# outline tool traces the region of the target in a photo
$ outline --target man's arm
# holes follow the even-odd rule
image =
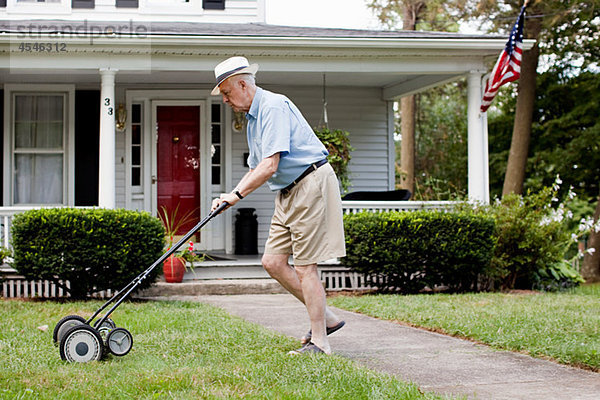
[[[212,209],[216,209],[224,200],[231,206],[235,205],[240,199],[235,193],[236,189],[243,197],[245,197],[264,184],[277,170],[280,157],[279,152],[269,157],[263,159],[255,168],[244,175],[232,193],[224,193],[218,198],[213,200]]]

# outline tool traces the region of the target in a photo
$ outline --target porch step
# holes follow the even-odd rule
[[[279,294],[288,292],[274,279],[242,279],[214,280],[195,280],[185,281],[181,283],[169,283],[161,281],[157,282],[149,288],[139,292],[135,297],[142,298],[181,295],[195,296],[196,295],[224,295],[247,294]]]
[[[262,266],[260,256],[254,255],[252,256],[235,256],[236,258],[209,260],[199,263],[195,263],[193,271],[186,271],[184,278],[184,282],[195,280],[210,280],[233,279],[271,279]]]

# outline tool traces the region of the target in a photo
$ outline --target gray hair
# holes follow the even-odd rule
[[[248,84],[252,86],[256,86],[256,80],[254,75],[252,74],[239,74],[231,77],[231,79],[235,81],[236,82],[243,80],[244,81]]]

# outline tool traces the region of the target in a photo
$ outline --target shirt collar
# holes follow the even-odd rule
[[[257,87],[251,106],[249,110],[246,115],[247,119],[249,117],[256,119],[258,115],[258,110],[260,102],[262,97],[263,92],[263,88]]]

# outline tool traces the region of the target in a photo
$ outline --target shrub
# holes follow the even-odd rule
[[[73,298],[82,298],[93,292],[108,289],[120,289],[152,264],[162,253],[164,246],[164,229],[160,221],[148,213],[123,210],[56,208],[33,210],[15,216],[12,225],[12,242],[14,254],[14,268],[28,279],[41,279],[53,281],[66,280],[70,282],[70,290],[63,286]],[[156,278],[159,270],[157,267],[139,287],[148,287]]]
[[[525,196],[509,194],[489,205],[470,205],[466,203],[459,208],[465,210],[470,209],[476,213],[492,216],[497,224],[497,244],[491,264],[492,278],[502,289],[536,289],[551,290],[576,286],[584,280],[565,258],[571,245],[575,243],[577,235],[569,233],[570,213],[563,204],[551,206],[559,201],[556,197],[559,187],[556,183],[553,188],[545,188],[534,193],[529,193]]]
[[[545,225],[540,222],[546,213],[542,204],[538,204],[539,195],[524,197],[511,194],[503,197],[501,201],[489,207],[491,214],[495,217],[498,228],[498,242],[496,252],[492,262],[492,267],[504,289],[519,288],[531,289],[539,278],[540,271],[544,271],[548,266],[558,263],[563,259],[564,251],[562,244],[567,240],[566,231],[562,229],[562,224],[556,221],[551,221]]]
[[[438,211],[420,211],[408,213],[394,212],[373,213],[365,212],[344,216],[346,236],[347,256],[342,259],[343,264],[358,272],[363,273],[372,284],[383,291],[398,291],[406,293],[414,293],[422,290],[426,287],[432,288],[443,285],[454,291],[478,290],[478,278],[489,274],[489,266],[493,254],[495,225],[493,219],[489,217],[464,213],[446,213]]]

